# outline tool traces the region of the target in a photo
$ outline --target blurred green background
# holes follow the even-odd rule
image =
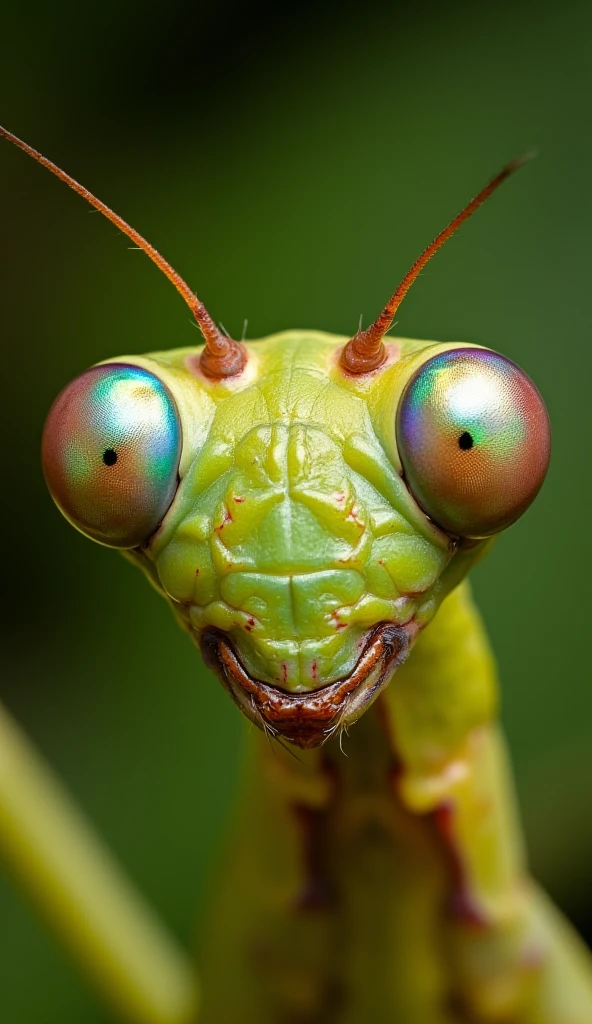
[[[297,325],[346,333],[373,317],[423,246],[504,161],[534,145],[541,155],[502,189],[429,266],[399,312],[399,333],[425,338],[478,341],[516,359],[534,378],[548,401],[554,430],[554,457],[547,484],[534,506],[474,574],[474,585],[493,640],[503,680],[503,716],[511,743],[534,871],[590,939],[592,935],[592,694],[589,650],[591,403],[590,287],[591,7],[580,3],[358,5],[302,3],[102,3],[15,6],[2,11],[0,120],[83,181],[158,245],[235,337],[247,316],[249,338]],[[83,539],[58,515],[45,491],[37,453],[44,416],[58,389],[92,362],[111,356],[198,342],[186,309],[164,278],[107,223],[21,153],[0,145],[0,299],[3,354],[3,662],[1,695],[67,782],[138,883],[184,942],[191,941],[233,792],[242,736],[238,714],[142,575],[117,555]],[[18,1024],[105,1024],[109,1019],[8,879],[0,873],[0,995],[3,1019]]]

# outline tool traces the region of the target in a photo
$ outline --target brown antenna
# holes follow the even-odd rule
[[[245,350],[239,343],[229,338],[219,330],[204,306],[181,277],[150,243],[117,214],[73,178],[29,145],[1,126],[0,135],[18,147],[46,168],[88,202],[130,238],[152,260],[179,292],[192,312],[204,338],[205,346],[200,358],[200,368],[209,378],[224,378],[238,373],[243,369],[246,359]]]
[[[365,330],[359,330],[356,334],[344,347],[341,357],[341,366],[350,373],[357,374],[369,372],[380,366],[386,358],[386,352],[383,342],[383,338],[389,329],[399,306],[411,286],[427,263],[437,251],[472,213],[489,197],[508,176],[533,157],[534,154],[526,154],[508,163],[465,207],[427,247],[411,267],[376,320]]]

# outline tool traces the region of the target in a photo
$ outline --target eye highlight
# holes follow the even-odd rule
[[[92,367],[67,386],[56,399],[45,424],[42,446],[42,462],[47,485],[58,507],[73,525],[92,539],[113,547],[130,548],[145,542],[157,528],[169,507],[175,494],[182,439],[179,417],[174,400],[163,382],[148,370],[131,365],[115,363]]]
[[[510,360],[489,350],[458,348],[436,355],[420,367],[404,389],[397,413],[397,439],[407,482],[416,500],[430,517],[448,532],[467,538],[481,538],[499,532],[517,519],[534,499],[544,480],[550,458],[550,427],[543,400],[531,379]]]

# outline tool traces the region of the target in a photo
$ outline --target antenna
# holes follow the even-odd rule
[[[40,153],[0,125],[0,135],[22,150],[47,169],[100,212],[134,242],[156,265],[174,286],[184,299],[196,320],[205,342],[205,347],[200,357],[200,367],[204,374],[213,379],[227,377],[238,373],[243,369],[246,358],[244,348],[238,343],[221,332],[216,325],[203,304],[197,297],[181,277],[150,243],[123,219],[72,177]]]
[[[533,158],[534,153],[528,153],[509,162],[463,209],[426,248],[412,266],[403,279],[376,320],[365,330],[359,330],[344,348],[341,357],[341,365],[348,372],[354,374],[366,373],[377,368],[384,362],[386,355],[383,339],[391,325],[397,310],[407,292],[429,260],[460,226],[514,171]]]

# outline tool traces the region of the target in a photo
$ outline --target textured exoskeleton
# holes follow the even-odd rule
[[[530,379],[509,360],[479,346],[385,338],[396,308],[430,256],[521,161],[506,166],[420,256],[373,325],[350,339],[312,331],[291,331],[239,344],[221,333],[187,285],[146,241],[83,187],[2,128],[2,134],[46,166],[128,234],[166,274],[188,303],[204,335],[205,346],[108,360],[80,375],[56,400],[44,429],[43,464],[50,491],[67,518],[86,535],[121,551],[148,574],[250,724],[240,809],[205,930],[202,961],[203,997],[198,1010],[196,971],[160,931],[8,717],[0,714],[0,843],[15,868],[121,1016],[135,1024],[531,1024],[588,1024],[592,1019],[592,969],[581,941],[528,877],[502,735],[493,662],[465,577],[498,532],[515,521],[537,494],[547,468],[551,438],[544,403]]]

